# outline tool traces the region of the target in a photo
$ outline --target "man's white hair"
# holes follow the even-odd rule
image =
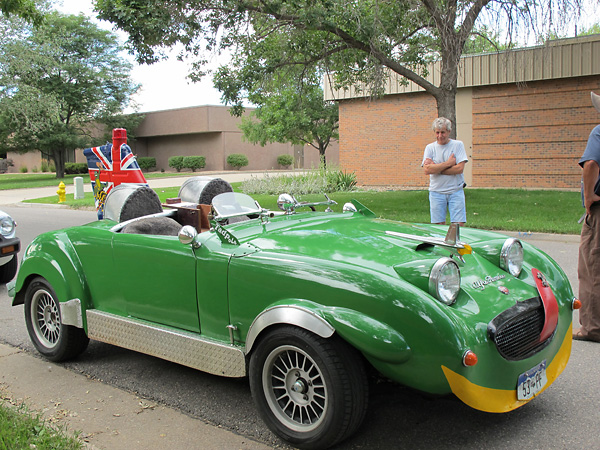
[[[446,118],[442,117],[438,117],[440,118],[437,118],[433,121],[432,126],[433,131],[440,130],[444,128],[449,132],[453,131],[452,130],[452,124],[450,120]]]

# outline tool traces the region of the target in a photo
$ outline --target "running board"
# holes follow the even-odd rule
[[[135,318],[127,318],[96,310],[86,310],[87,332],[89,338],[163,359],[215,375],[230,377],[246,377],[246,362],[244,352],[239,348],[183,331],[165,327]]]

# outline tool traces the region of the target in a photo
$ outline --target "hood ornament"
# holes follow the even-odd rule
[[[472,250],[471,246],[460,241],[460,225],[457,223],[451,223],[445,238],[444,239],[433,237],[415,235],[391,231],[385,231],[386,235],[388,235],[408,239],[428,244],[440,246],[449,249],[460,257],[466,254],[471,254]]]

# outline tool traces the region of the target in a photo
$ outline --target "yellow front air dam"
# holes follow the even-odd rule
[[[505,390],[489,388],[477,385],[471,382],[466,378],[444,366],[441,366],[452,391],[462,402],[475,409],[487,412],[499,413],[511,411],[529,402],[532,399],[524,400],[518,400],[516,389],[512,390]],[[565,368],[570,357],[572,342],[572,326],[569,326],[560,348],[552,361],[548,366],[546,370],[547,379],[548,381],[540,393],[550,386]]]

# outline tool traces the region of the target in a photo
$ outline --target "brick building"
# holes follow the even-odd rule
[[[577,163],[583,151],[590,131],[600,120],[590,101],[590,91],[600,92],[600,35],[589,36],[553,41],[548,45],[499,53],[465,56],[461,60],[456,101],[457,115],[457,139],[463,141],[470,160],[465,169],[465,179],[470,186],[501,188],[579,188],[581,173]],[[404,86],[392,75],[382,99],[365,99],[360,90],[336,91],[326,86],[326,99],[338,100],[340,108],[339,161],[344,169],[356,172],[359,184],[366,186],[398,186],[406,188],[425,188],[429,178],[422,173],[421,162],[425,145],[435,140],[430,124],[437,115],[435,99],[413,83]],[[437,85],[440,70],[439,63],[431,66],[428,79]]]

